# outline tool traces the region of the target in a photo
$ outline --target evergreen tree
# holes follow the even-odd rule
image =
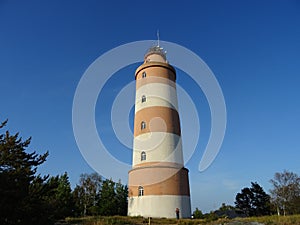
[[[224,211],[235,210],[235,207],[231,206],[232,205],[227,205],[224,203],[223,202],[219,209],[219,211]]]
[[[126,216],[127,214],[128,199],[127,201],[128,193],[128,189],[127,185],[123,185],[120,180],[118,181],[120,182],[116,183],[115,191],[116,193],[115,197],[116,211],[115,213],[118,215],[121,215]]]
[[[27,222],[22,221],[22,224],[53,224],[54,221],[51,220],[51,214],[49,202],[47,202],[44,197],[50,195],[48,194],[49,190],[45,186],[45,181],[48,177],[49,176],[42,177],[39,175],[34,178],[29,187],[29,191],[28,195],[25,200],[26,204],[26,211],[25,209],[27,216],[23,218],[28,220],[27,221]]]
[[[68,216],[71,216],[72,212],[72,207],[73,203],[72,198],[72,192],[70,183],[69,178],[66,172],[61,176],[60,176],[58,180],[58,184],[55,197],[56,197],[57,201],[57,209],[58,213],[57,214],[57,218],[60,219],[64,218]]]
[[[115,182],[110,179],[111,180],[106,179],[108,180],[103,181],[102,188],[100,195],[99,208],[100,206],[100,215],[110,216],[111,215],[115,215],[117,214],[116,203],[115,183]]]
[[[60,176],[50,177],[44,185],[45,190],[46,190],[42,197],[45,202],[47,202],[48,210],[50,213],[49,218],[53,221],[59,220],[72,215],[72,204],[73,206],[71,189],[69,179],[67,173],[64,173],[64,174]]]
[[[35,208],[30,198],[31,185],[38,181],[41,183],[47,178],[35,177],[36,173],[37,167],[45,161],[48,155],[48,152],[42,155],[37,154],[35,151],[27,154],[26,149],[30,145],[31,138],[24,141],[20,138],[18,133],[11,135],[8,130],[4,134],[0,134],[0,224],[22,224],[31,223],[29,222],[35,218],[32,218]],[[6,125],[7,121],[0,124],[0,129]]]
[[[246,187],[241,190],[241,193],[236,194],[236,199],[235,203],[237,209],[242,211],[246,216],[256,216],[269,215],[270,213],[270,196],[264,192],[263,188],[258,184],[256,183],[251,182],[251,188]]]
[[[236,200],[235,205],[236,203],[236,208],[240,210],[247,216],[252,216],[253,214],[253,208],[251,203],[253,198],[253,194],[250,189],[250,188],[246,187],[248,188],[243,188],[241,191],[241,193],[238,193],[236,196]]]
[[[254,209],[254,215],[257,216],[270,215],[270,205],[271,207],[270,200],[270,196],[267,194],[265,192],[261,186],[259,184],[255,183],[251,183],[252,185],[251,190],[253,194],[252,205]]]
[[[197,208],[196,208],[194,212],[193,213],[193,217],[196,219],[203,219],[204,217],[203,213],[202,212],[202,211]]]

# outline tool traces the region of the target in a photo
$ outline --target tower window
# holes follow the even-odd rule
[[[145,102],[146,102],[146,96],[144,94],[142,97],[142,103]]]
[[[138,196],[143,196],[144,194],[144,188],[141,186],[139,186],[138,191]]]
[[[146,77],[146,73],[145,70],[142,74],[142,78],[145,78]]]
[[[141,161],[142,161],[146,160],[146,154],[143,150],[143,152],[141,152]]]
[[[141,128],[142,130],[146,128],[146,122],[142,121],[141,124]]]

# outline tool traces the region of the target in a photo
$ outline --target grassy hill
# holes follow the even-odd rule
[[[267,216],[261,217],[241,218],[229,220],[230,219],[220,219],[213,221],[209,221],[201,219],[182,219],[178,220],[174,219],[162,219],[154,218],[150,220],[150,225],[161,225],[159,224],[170,225],[174,224],[183,225],[263,225],[261,224],[268,225],[300,225],[300,215],[294,215],[292,216]],[[99,216],[97,217],[73,218],[67,218],[65,222],[68,224],[85,225],[144,225],[149,224],[149,218],[137,217],[115,216],[106,217],[104,216]]]

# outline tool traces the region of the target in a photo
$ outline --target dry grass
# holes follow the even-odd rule
[[[145,225],[149,224],[149,219],[148,218],[138,217],[113,216],[108,217],[102,216],[98,216],[100,217],[95,217],[73,218],[67,218],[66,221],[68,224],[93,225]],[[182,219],[178,220],[174,219],[158,218],[151,218],[150,223],[152,225],[170,225],[174,224],[183,225],[192,225],[196,224],[211,225],[217,224],[212,222],[208,222],[204,220],[197,219],[191,220],[193,219]],[[222,219],[223,222],[224,221],[230,221],[228,220]]]
[[[254,225],[259,223],[266,225],[300,225],[300,215],[295,215],[293,216],[268,216],[262,217],[240,218],[231,220],[227,219],[219,219],[215,221],[208,221],[201,219],[182,219],[178,220],[174,219],[161,219],[155,218],[151,219],[151,225],[161,225],[159,224],[170,225],[174,224],[183,225]],[[97,217],[72,218],[67,218],[66,221],[68,224],[85,225],[145,225],[149,224],[149,220],[147,218],[139,217],[112,216],[108,217],[102,216]]]
[[[300,215],[283,216],[279,216],[275,215],[273,216],[254,217],[247,218],[243,218],[242,221],[252,222],[254,221],[265,224],[266,225],[300,225]]]

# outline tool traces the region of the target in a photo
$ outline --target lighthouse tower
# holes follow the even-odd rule
[[[136,87],[135,113],[134,124],[133,161],[132,169],[129,172],[129,184],[128,215],[133,216],[156,217],[177,218],[176,217],[184,218],[190,217],[191,213],[189,184],[188,175],[188,169],[184,168],[181,137],[181,133],[176,90],[176,71],[167,61],[165,51],[158,45],[150,48],[144,58],[144,63],[138,67],[135,73]]]

